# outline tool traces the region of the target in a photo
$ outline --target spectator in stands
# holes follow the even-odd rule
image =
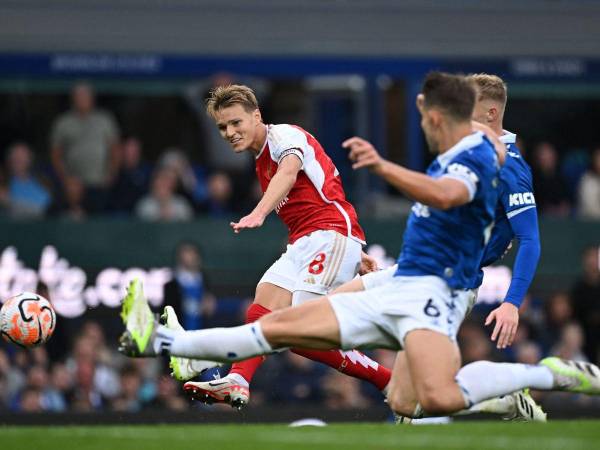
[[[461,327],[459,334],[459,340],[461,348],[461,352],[463,360],[463,364],[479,360],[493,360],[492,353],[493,348],[487,335],[479,324],[472,321],[465,321]]]
[[[190,220],[193,216],[193,211],[187,200],[181,196],[176,194],[177,180],[177,174],[171,169],[167,168],[157,169],[154,175],[151,186],[151,192],[140,200],[136,206],[136,215],[143,220],[152,221],[183,221]]]
[[[81,339],[85,339],[88,340],[95,350],[95,356],[97,363],[101,364],[108,367],[112,367],[114,365],[115,357],[120,357],[115,353],[114,348],[112,351],[107,347],[103,329],[98,322],[89,320],[85,322],[81,328],[79,335]]]
[[[173,307],[183,327],[188,330],[199,329],[203,327],[204,320],[214,314],[216,309],[216,301],[214,296],[208,292],[202,270],[202,258],[199,248],[195,243],[187,241],[177,245],[175,266],[173,272],[173,279],[164,286],[164,303]]]
[[[63,197],[62,201],[56,202],[51,208],[51,213],[56,216],[67,220],[76,221],[81,221],[87,219],[87,213],[84,207],[85,193],[85,189],[84,185],[80,179],[74,176],[66,175],[63,179],[62,183],[63,189]]]
[[[152,402],[147,405],[148,408],[155,409],[160,409],[174,411],[184,411],[188,408],[188,404],[181,396],[179,392],[181,391],[179,384],[172,378],[164,375],[159,377],[157,388],[157,396]]]
[[[30,413],[38,413],[43,412],[42,399],[42,394],[40,390],[36,388],[31,387],[27,387],[21,392],[16,409],[21,412]]]
[[[360,387],[360,382],[357,378],[353,378],[336,371],[330,370],[323,378],[321,383],[323,387],[324,402],[327,407],[333,409],[360,409],[369,407],[371,402],[367,397],[362,394]]]
[[[121,165],[120,170],[110,195],[109,207],[111,211],[122,214],[131,214],[136,204],[148,191],[151,172],[150,165],[144,161],[143,156],[142,145],[138,138],[134,137],[129,137],[123,142],[122,149]]]
[[[0,411],[7,407],[9,404],[10,398],[9,377],[10,369],[11,371],[9,358],[5,351],[0,347]]]
[[[547,142],[542,142],[534,148],[532,168],[533,172],[534,192],[538,208],[541,213],[556,216],[565,216],[569,214],[570,210],[570,206],[568,198],[568,191],[565,183],[559,172],[558,161],[558,155],[555,147],[551,144]]]
[[[92,86],[86,83],[77,83],[71,91],[72,109],[58,118],[53,125],[51,135],[51,159],[54,170],[60,182],[64,185],[68,176],[74,176],[80,179],[86,188],[86,209],[91,213],[101,212],[105,209],[109,190],[117,175],[119,167],[119,130],[112,115],[96,108],[94,92]]]
[[[184,197],[196,207],[205,202],[207,195],[206,183],[204,169],[200,166],[196,166],[192,165],[189,159],[183,151],[177,148],[167,148],[160,158],[156,166],[160,169],[169,169],[173,171],[177,179],[176,193]]]
[[[545,323],[543,329],[540,331],[545,350],[548,351],[557,343],[561,336],[563,327],[573,320],[573,307],[569,295],[564,292],[560,291],[552,294],[548,301],[545,304]]]
[[[123,368],[120,373],[120,382],[121,392],[112,402],[112,409],[116,411],[129,412],[139,412],[142,408],[142,403],[139,394],[142,382],[141,377],[135,366],[129,365]]]
[[[583,348],[585,341],[583,330],[581,326],[576,322],[571,322],[563,326],[560,339],[552,349],[549,354],[566,359],[580,361],[589,361],[583,352]]]
[[[14,401],[18,399],[19,393],[26,385],[26,378],[25,374],[28,367],[31,363],[25,350],[18,350],[17,352],[13,353],[11,358],[7,358],[4,362],[8,361],[8,365],[3,372],[5,377],[7,391],[5,397],[10,406],[14,406]],[[0,356],[0,363],[2,363],[2,359]]]
[[[76,382],[76,389],[74,393],[73,405],[75,409],[84,411],[101,409],[107,399],[113,398],[118,394],[119,386],[118,377],[113,368],[104,363],[99,360],[99,350],[94,340],[86,336],[78,336],[75,341],[72,357],[67,362],[67,366],[74,375]]]
[[[582,324],[584,330],[585,340],[585,352],[591,362],[600,362],[600,247],[596,246],[591,246],[584,251],[582,259],[583,274],[576,282],[571,290],[576,319]]]
[[[27,376],[27,388],[34,389],[40,393],[41,408],[45,411],[52,411],[57,412],[64,411],[66,407],[64,400],[60,396],[57,397],[50,384],[49,379],[49,375],[44,366],[35,365],[29,368]]]
[[[51,196],[50,191],[40,178],[35,175],[32,169],[33,161],[33,153],[27,144],[21,142],[13,144],[8,150],[7,155],[7,181],[8,195],[6,207],[8,215],[13,218],[38,218],[43,216],[51,203]]]
[[[214,217],[227,217],[233,214],[232,202],[233,190],[232,182],[229,176],[224,172],[216,172],[209,176],[207,183],[207,187],[208,195],[203,210],[211,216]]]
[[[515,350],[515,356],[516,354],[515,362],[519,363],[535,365],[542,359],[543,353],[539,345],[532,341],[524,341],[517,346]]]
[[[55,363],[52,367],[50,375],[50,383],[46,395],[52,411],[67,411],[70,406],[70,402],[73,394],[73,378],[64,363]]]
[[[597,147],[593,152],[590,166],[581,179],[579,184],[578,199],[579,214],[581,218],[600,220],[600,147]]]
[[[308,404],[321,401],[323,398],[323,374],[330,369],[308,359],[287,351],[281,355],[283,359],[282,367],[286,374],[277,378],[273,387],[278,394],[278,398],[274,399],[285,403]],[[341,375],[346,378],[352,378],[347,376]]]

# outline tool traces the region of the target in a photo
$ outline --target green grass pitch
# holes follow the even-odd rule
[[[254,449],[259,450],[298,450],[302,449],[319,450],[447,449],[482,450],[498,449],[589,450],[600,449],[600,421],[555,421],[545,424],[488,422],[464,422],[447,425],[398,426],[379,424],[335,424],[324,427],[311,427],[291,428],[285,425],[211,425],[97,426],[63,426],[29,427],[0,426],[0,449],[12,450],[177,450],[181,449],[204,450]]]

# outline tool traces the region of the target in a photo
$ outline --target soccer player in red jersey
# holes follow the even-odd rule
[[[256,158],[256,173],[264,195],[252,212],[231,225],[235,233],[261,226],[268,215],[274,210],[288,227],[289,243],[285,252],[267,271],[258,283],[253,304],[247,309],[246,322],[253,322],[271,311],[300,304],[319,295],[323,295],[353,278],[359,269],[364,272],[374,269],[374,262],[361,251],[365,238],[353,206],[347,201],[339,174],[335,166],[315,137],[300,127],[286,124],[268,125],[263,122],[255,95],[249,87],[238,84],[214,89],[207,101],[207,112],[214,119],[221,134],[236,153],[251,151]],[[228,403],[237,408],[243,407],[249,401],[249,384],[258,368],[265,359],[261,356],[234,364],[226,377],[208,382],[187,382],[184,387],[193,397],[203,401]],[[325,364],[348,375],[369,381],[385,394],[390,377],[390,371],[360,352],[335,350],[326,351],[291,349],[295,353]],[[197,361],[172,357],[171,366],[175,377],[182,380],[190,379],[206,366]],[[167,327],[179,328],[173,310],[166,308]]]

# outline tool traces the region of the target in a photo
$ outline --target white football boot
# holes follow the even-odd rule
[[[539,365],[547,367],[551,372],[553,376],[553,390],[557,390],[592,395],[600,395],[600,368],[594,364],[563,359],[556,357],[548,357],[540,361]]]
[[[458,412],[454,415],[468,415],[480,413],[484,413],[501,414],[504,420],[519,421],[547,422],[546,414],[530,395],[528,388],[514,393],[485,400],[476,404],[469,409]]]
[[[188,382],[184,384],[184,390],[194,399],[208,404],[221,403],[229,404],[236,409],[240,410],[248,404],[250,395],[248,383],[238,374],[230,374],[225,377],[206,382]]]

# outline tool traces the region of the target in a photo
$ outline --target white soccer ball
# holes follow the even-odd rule
[[[0,310],[0,333],[5,340],[24,347],[32,347],[43,344],[49,340],[53,333],[56,325],[56,314],[50,302],[45,298],[40,295],[29,292],[25,292],[8,299],[2,306]]]

